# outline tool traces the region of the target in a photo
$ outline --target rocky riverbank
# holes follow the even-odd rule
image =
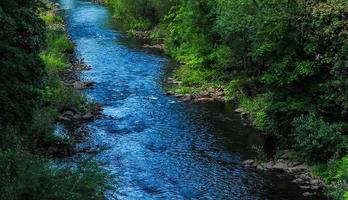
[[[199,93],[195,94],[186,94],[176,93],[172,90],[167,91],[165,95],[171,95],[176,97],[180,99],[181,101],[193,103],[193,104],[205,102],[214,102],[218,101],[221,102],[225,101],[224,96],[224,89],[222,88],[206,88],[208,89],[201,90]],[[175,87],[179,87],[182,83],[182,82],[170,77],[169,77],[165,80],[165,84],[170,85]]]
[[[71,61],[71,66],[69,69],[65,70],[61,73],[61,78],[64,83],[65,87],[70,87],[78,92],[85,89],[90,89],[94,88],[95,84],[94,82],[82,81],[79,74],[83,71],[91,69],[92,68],[84,63],[83,59],[76,59],[73,55]],[[58,118],[59,121],[71,122],[72,121],[82,121],[95,119],[101,115],[102,107],[100,104],[92,102],[87,102],[82,112],[77,110],[73,108],[69,108],[61,111],[60,115]]]
[[[325,184],[311,173],[311,168],[307,165],[303,163],[289,160],[289,154],[287,151],[277,159],[270,160],[266,162],[259,162],[255,160],[250,159],[243,162],[244,167],[250,170],[256,170],[267,171],[273,173],[286,173],[292,175],[294,178],[292,182],[299,185],[299,187],[304,191],[303,196],[307,197],[316,195],[320,192],[325,189]],[[198,92],[197,94],[182,94],[176,93],[171,90],[167,91],[166,94],[174,96],[178,98],[182,101],[191,103],[216,102],[221,102],[225,101],[225,94],[223,88],[208,88]],[[179,87],[183,83],[171,77],[169,77],[165,80],[165,84],[174,87]],[[247,122],[250,114],[243,109],[239,108],[234,111],[240,113],[241,117]]]
[[[49,150],[44,149],[40,151],[44,153],[48,152],[53,155],[59,157],[69,156],[78,153],[93,151],[91,147],[79,148],[77,144],[88,137],[89,133],[85,130],[79,130],[80,128],[85,122],[93,120],[101,116],[102,106],[95,102],[91,102],[84,97],[83,90],[88,89],[94,89],[95,83],[93,82],[82,80],[81,74],[83,71],[90,70],[92,67],[86,64],[83,59],[79,59],[74,53],[74,44],[68,37],[66,31],[66,26],[62,21],[58,21],[50,25],[54,31],[57,26],[61,31],[61,37],[66,37],[66,43],[70,44],[66,46],[72,47],[67,51],[62,51],[61,56],[67,57],[64,61],[64,66],[70,66],[68,67],[57,70],[61,87],[64,92],[58,95],[65,95],[74,96],[74,98],[70,98],[60,97],[65,103],[57,109],[59,113],[56,119],[56,127],[75,127],[76,130],[70,130],[68,134],[64,134],[65,128],[55,128],[56,135],[65,135],[66,140],[59,142],[55,145],[51,146]],[[53,4],[51,13],[55,16],[60,16],[59,4]]]
[[[250,170],[257,170],[266,171],[274,173],[286,173],[292,175],[294,178],[292,182],[299,185],[299,187],[304,191],[303,196],[312,196],[317,195],[317,193],[325,189],[325,184],[311,173],[311,168],[307,165],[303,163],[295,161],[290,161],[287,154],[283,154],[279,159],[275,159],[265,162],[259,162],[255,160],[250,159],[243,162],[244,167]]]

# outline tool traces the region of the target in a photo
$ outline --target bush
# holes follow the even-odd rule
[[[325,183],[329,185],[328,189],[328,193],[332,198],[336,200],[347,199],[348,191],[348,156],[346,156],[339,160],[334,160],[330,161],[327,165],[319,165],[315,167],[315,172]]]
[[[21,152],[9,151],[0,151],[0,169],[1,173],[0,178],[1,184],[0,189],[1,195],[1,199],[6,200],[34,200],[38,199],[43,200],[73,200],[77,199],[84,200],[101,200],[105,199],[104,193],[109,187],[107,181],[108,175],[103,172],[93,163],[87,161],[75,168],[65,167],[60,167],[50,161]]]
[[[294,147],[302,156],[310,161],[326,161],[330,159],[337,158],[341,156],[346,154],[348,149],[348,139],[342,134],[344,130],[344,126],[342,124],[332,123],[325,122],[323,119],[312,114],[306,116],[302,116],[294,119],[293,123],[294,129],[293,137],[295,142]]]
[[[128,28],[135,30],[147,30],[153,28],[158,24],[170,8],[171,2],[168,0],[106,0],[106,4],[112,8],[115,19],[116,18],[123,21],[123,23],[128,25],[127,29]]]

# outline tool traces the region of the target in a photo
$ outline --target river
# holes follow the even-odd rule
[[[142,44],[110,26],[112,19],[108,10],[103,6],[86,1],[72,0],[59,0],[61,8],[65,10],[67,26],[69,34],[76,46],[76,55],[84,59],[93,69],[81,73],[84,79],[96,82],[96,88],[86,90],[85,94],[91,99],[104,105],[103,116],[97,120],[86,124],[84,128],[90,133],[89,140],[79,145],[89,145],[102,147],[102,151],[96,155],[96,160],[116,177],[116,187],[107,193],[108,199],[241,199],[245,200],[260,199],[290,200],[303,199],[302,192],[298,186],[291,183],[291,176],[254,171],[243,168],[242,161],[255,156],[254,146],[264,146],[264,141],[258,132],[252,128],[244,125],[238,114],[234,113],[231,105],[223,103],[212,103],[196,105],[181,102],[177,99],[163,94],[164,88],[163,81],[172,64],[169,58],[142,48]]]

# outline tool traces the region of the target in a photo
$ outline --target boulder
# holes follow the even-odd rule
[[[288,165],[286,163],[282,162],[277,162],[277,163],[273,165],[272,170],[278,172],[286,172],[288,169]]]
[[[307,190],[311,188],[312,187],[301,185],[300,188],[304,190]]]
[[[71,110],[67,110],[63,112],[62,115],[62,116],[69,117],[73,117],[75,113],[76,112],[74,112]]]
[[[320,189],[320,186],[316,185],[312,186],[311,187],[312,190],[316,190]]]
[[[255,161],[251,159],[250,159],[243,161],[242,164],[245,165],[251,165],[255,163]]]
[[[308,167],[305,165],[298,165],[294,167],[290,167],[289,170],[290,173],[298,173],[307,171]]]
[[[61,116],[59,116],[58,119],[60,121],[71,121],[72,119],[67,117]]]
[[[303,196],[307,197],[312,195],[313,194],[309,192],[305,192],[304,191]]]
[[[264,166],[265,168],[269,170],[273,169],[274,163],[273,161],[270,161],[264,164]]]
[[[291,182],[298,184],[305,182],[302,180],[304,179],[298,178],[296,179],[295,179]]]
[[[184,95],[181,99],[182,101],[187,102],[192,100],[192,96],[190,95]]]
[[[212,102],[216,100],[213,98],[198,98],[194,100],[193,99],[193,103],[210,102]]]
[[[94,115],[92,113],[88,112],[81,117],[85,120],[89,120],[94,118]]]
[[[82,90],[86,88],[85,84],[81,82],[77,81],[75,81],[72,85],[73,88],[77,90]]]
[[[235,112],[240,113],[244,112],[244,109],[240,108],[236,109],[235,108]]]

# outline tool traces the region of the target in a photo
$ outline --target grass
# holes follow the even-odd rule
[[[339,160],[333,160],[328,163],[329,164],[323,165],[325,164],[318,165],[314,167],[314,173],[322,179],[328,186],[328,193],[331,198],[337,200],[342,200],[340,199],[348,200],[348,156],[346,156]]]
[[[49,11],[44,15],[42,15],[42,18],[46,23],[48,27],[47,40],[47,47],[40,55],[42,59],[46,66],[46,70],[48,74],[48,78],[46,87],[42,92],[44,99],[50,107],[58,112],[62,110],[72,108],[83,112],[87,101],[84,96],[72,89],[65,86],[62,82],[58,74],[71,66],[69,59],[69,57],[74,50],[74,45],[67,36],[63,22],[63,19],[59,16],[55,15],[53,11]]]

